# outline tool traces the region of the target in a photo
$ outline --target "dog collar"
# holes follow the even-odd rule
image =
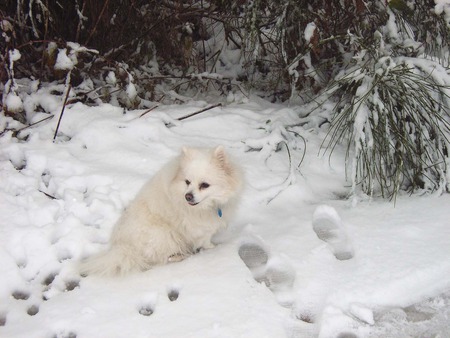
[[[218,216],[221,217],[222,217],[222,209],[220,208],[218,208],[217,211]]]

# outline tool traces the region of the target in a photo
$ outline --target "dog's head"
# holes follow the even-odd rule
[[[193,207],[200,208],[208,208],[217,207],[226,204],[230,198],[236,194],[240,186],[240,180],[238,171],[230,161],[223,147],[220,146],[214,149],[183,148],[179,164],[179,171],[176,180],[178,180],[178,186],[182,188],[184,202]]]

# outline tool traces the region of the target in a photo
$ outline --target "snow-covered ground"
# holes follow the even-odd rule
[[[91,108],[79,103],[66,107],[56,142],[52,141],[62,103],[60,97],[44,94],[29,97],[23,104],[34,122],[49,115],[31,112],[40,106],[54,113],[56,117],[19,132],[19,136],[28,140],[20,143],[7,131],[0,139],[0,337],[94,338],[99,337],[331,337],[450,337],[450,195],[400,196],[395,203],[377,199],[346,199],[351,185],[345,179],[343,150],[337,148],[332,157],[317,155],[326,131],[318,128],[313,119],[302,127],[284,127],[298,121],[299,108],[272,104],[254,99],[231,103],[180,121],[176,119],[208,106],[205,102],[195,101],[185,105],[162,106],[140,117],[143,111],[124,111],[106,104]],[[147,272],[121,278],[80,277],[75,268],[78,261],[105,248],[115,220],[143,183],[183,146],[214,146],[222,143],[244,169],[246,184],[238,214],[228,229],[216,236],[217,246],[177,263],[156,267]]]

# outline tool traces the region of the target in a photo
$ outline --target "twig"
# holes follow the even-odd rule
[[[205,108],[201,110],[190,114],[179,118],[176,120],[181,121],[183,120],[199,114],[211,109],[221,106],[223,105],[220,103],[217,104],[213,105],[209,107]]]
[[[267,206],[270,203],[277,197],[286,189],[295,182],[295,173],[294,168],[292,164],[292,159],[290,150],[288,145],[286,141],[282,141],[279,143],[283,143],[286,147],[288,155],[289,163],[289,173],[285,180],[283,181],[279,187],[270,190],[272,190],[276,189],[277,190],[273,196],[268,198],[266,202]]]
[[[304,144],[304,149],[301,160],[300,161],[297,166],[297,168],[301,168],[300,167],[305,157],[307,144],[305,138],[303,136],[296,132],[292,130],[286,128],[286,131],[293,133],[296,136],[302,139],[302,140]]]
[[[54,143],[59,129],[59,128],[64,112],[65,108],[68,98],[71,88],[71,84],[69,83],[68,87],[64,101],[62,109],[60,115],[57,125],[54,135],[53,140]]]
[[[56,200],[57,198],[41,190],[37,190],[46,196],[51,199]]]
[[[47,43],[49,43],[55,40],[50,40],[44,39],[42,40],[35,40],[29,41],[20,45],[21,46],[15,47],[15,48],[19,50],[27,46],[37,43],[42,44]]]
[[[29,125],[13,131],[13,137],[16,137],[18,133],[22,131],[35,125],[45,121],[53,118],[54,116],[52,115],[33,123]],[[4,131],[0,132],[0,136],[4,134],[7,131],[11,131],[11,129],[5,129]]]
[[[38,124],[45,121],[53,118],[54,116],[55,115],[50,115],[52,116],[49,116],[43,119],[33,123],[29,125],[18,130],[19,131],[21,131],[28,128]]]
[[[141,114],[139,117],[140,118],[152,111],[159,106],[158,104],[154,106],[155,107],[150,108]]]
[[[19,129],[14,133],[18,133],[24,130],[40,123],[53,118],[54,116],[52,115],[50,116],[49,116],[43,119],[33,123],[29,125]]]
[[[86,47],[89,43],[91,39],[95,33],[97,29],[97,27],[102,17],[107,6],[108,6],[109,0],[106,0],[97,19],[95,24],[89,35],[89,36],[85,42]]]

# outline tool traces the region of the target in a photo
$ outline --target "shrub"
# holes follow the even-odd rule
[[[450,128],[450,77],[448,71],[448,46],[440,38],[449,31],[442,18],[428,14],[426,25],[423,13],[417,16],[412,8],[406,7],[399,10],[381,7],[378,17],[379,30],[368,36],[349,36],[349,43],[357,52],[350,61],[329,84],[325,94],[338,98],[332,117],[327,147],[331,151],[340,141],[347,142],[347,159],[350,161],[354,193],[358,185],[366,193],[380,192],[383,196],[395,197],[399,190],[408,190],[412,192],[423,188],[429,191],[449,189],[446,179]],[[442,44],[441,48],[434,43],[427,43],[432,33],[429,27],[434,27],[435,33]],[[415,1],[416,6],[424,6],[425,2]]]
[[[450,126],[449,119],[450,78],[444,68],[432,61],[401,57],[396,58],[382,57],[374,64],[367,64],[350,69],[339,76],[329,90],[336,90],[343,98],[336,106],[330,133],[330,145],[333,146],[342,139],[348,140],[348,156],[354,156],[351,163],[353,191],[359,183],[364,192],[372,195],[375,189],[380,189],[383,196],[394,197],[401,188],[412,191],[419,189],[435,190],[445,189]]]

